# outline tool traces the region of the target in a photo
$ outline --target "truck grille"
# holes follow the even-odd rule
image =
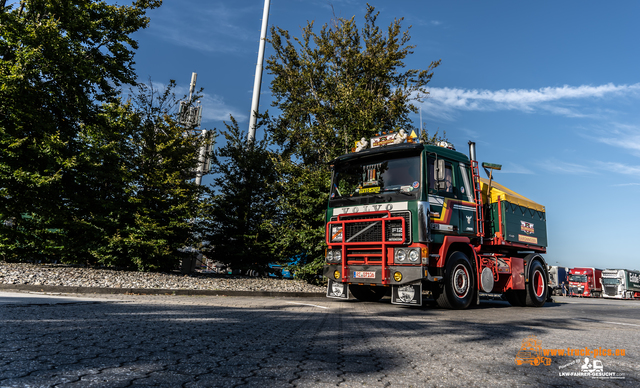
[[[604,290],[605,295],[612,296],[618,295],[617,294],[617,286],[606,286],[605,285]]]
[[[346,251],[348,263],[357,262],[361,262],[367,264],[371,263],[376,264],[380,264],[382,260],[382,249],[379,247],[367,247],[359,246],[354,248],[348,247]]]
[[[344,235],[345,241],[354,242],[382,242],[382,222],[376,221],[372,222],[367,220],[373,217],[370,215],[350,215],[341,217],[342,220],[363,220],[363,222],[351,223],[345,225],[345,231]],[[402,241],[402,221],[389,221],[385,223],[386,227],[385,233],[386,241]],[[405,232],[406,240],[402,242],[406,244],[412,242],[411,233],[411,212],[393,212],[390,217],[400,217],[404,218],[406,228]],[[332,217],[331,221],[336,221],[338,217]]]

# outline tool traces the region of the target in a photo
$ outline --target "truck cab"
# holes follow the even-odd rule
[[[602,297],[602,270],[594,268],[573,268],[569,270],[568,276],[570,296],[595,297]]]
[[[514,305],[543,305],[546,298],[548,278],[545,261],[539,254],[546,252],[546,221],[543,207],[496,183],[479,177],[477,161],[457,151],[450,143],[435,145],[422,144],[416,141],[397,142],[397,134],[382,134],[372,140],[370,148],[344,155],[332,161],[332,178],[326,218],[327,255],[323,273],[328,279],[327,297],[347,299],[350,294],[363,301],[376,301],[390,293],[392,303],[418,306],[422,304],[422,291],[429,291],[441,306],[451,308],[465,308],[477,301],[480,292],[506,293]],[[474,143],[470,153],[475,153]]]
[[[602,272],[602,281],[603,297],[607,298],[630,299],[640,298],[640,272],[623,269],[607,269]]]

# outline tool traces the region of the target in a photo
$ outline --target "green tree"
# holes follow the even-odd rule
[[[271,190],[276,178],[271,153],[267,148],[268,142],[266,138],[260,141],[247,142],[245,133],[240,130],[235,119],[231,117],[231,123],[225,123],[227,130],[221,132],[227,142],[213,153],[211,167],[213,177],[212,194],[208,201],[207,215],[208,223],[205,239],[209,241],[212,248],[211,256],[235,269],[251,269],[264,272],[268,264],[276,259],[273,253],[273,231],[272,226],[277,217],[275,205],[276,201],[275,192]],[[259,129],[263,125],[262,118],[257,125]]]
[[[176,268],[182,259],[191,254],[183,249],[197,244],[201,206],[200,198],[205,189],[195,184],[193,180],[200,148],[206,143],[211,142],[211,138],[204,139],[194,132],[187,130],[177,122],[176,106],[178,102],[173,92],[176,83],[172,80],[163,91],[156,90],[151,82],[147,85],[140,84],[131,103],[119,108],[127,118],[133,115],[126,123],[136,123],[137,127],[129,128],[129,149],[120,151],[130,156],[119,165],[124,186],[118,186],[120,197],[111,199],[113,204],[119,204],[122,209],[107,209],[102,213],[107,216],[109,231],[93,253],[101,262],[110,265],[121,265],[132,266],[140,270],[159,270],[166,271]],[[192,101],[199,97],[194,95]]]
[[[428,93],[425,89],[440,61],[431,62],[426,70],[405,69],[404,59],[413,52],[408,30],[402,30],[401,19],[394,20],[384,32],[375,24],[378,14],[373,7],[368,5],[363,29],[358,30],[354,19],[337,18],[331,25],[324,25],[318,33],[314,32],[312,22],[303,28],[301,37],[292,39],[288,31],[272,27],[270,41],[275,52],[268,60],[267,70],[274,76],[271,87],[275,100],[273,104],[282,113],[269,125],[269,133],[282,152],[275,166],[280,178],[277,189],[281,193],[279,207],[284,214],[284,222],[279,225],[277,241],[285,255],[304,254],[298,274],[308,278],[313,277],[322,264],[324,248],[324,216],[330,181],[329,161],[350,150],[361,137],[368,138],[376,133],[393,131],[402,128],[410,131],[414,129],[408,114],[418,111],[412,102],[426,97]]]
[[[105,118],[101,116],[102,103],[113,102],[122,84],[134,84],[133,57],[137,44],[130,35],[148,25],[147,10],[160,6],[160,0],[137,0],[129,6],[111,5],[104,1],[76,0],[72,1],[24,0],[7,4],[7,0],[0,0],[0,219],[8,221],[0,226],[0,250],[5,257],[60,258],[76,246],[74,238],[85,234],[75,232],[85,229],[87,221],[83,170],[82,157],[92,152],[80,136],[84,127],[96,126]]]

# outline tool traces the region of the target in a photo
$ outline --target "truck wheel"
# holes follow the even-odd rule
[[[470,305],[475,294],[475,284],[471,265],[466,255],[462,252],[456,251],[449,256],[445,269],[445,279],[443,292],[438,296],[437,301],[438,305],[443,308],[456,309],[465,309]]]
[[[510,290],[504,293],[505,297],[505,298],[509,303],[510,304],[515,307],[525,307],[526,305],[526,291],[522,290]]]
[[[526,290],[526,305],[532,307],[541,307],[546,303],[548,289],[547,286],[548,282],[544,268],[539,260],[532,260],[529,265],[529,281],[525,288]]]
[[[386,293],[386,288],[381,286],[371,286],[357,285],[351,284],[349,287],[351,294],[357,299],[361,301],[376,302],[380,300]]]

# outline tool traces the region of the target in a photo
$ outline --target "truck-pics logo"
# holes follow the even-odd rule
[[[551,359],[547,357],[544,357],[542,347],[538,344],[536,336],[529,336],[522,341],[522,345],[515,358],[515,361],[517,365],[529,364],[534,366],[543,365],[549,366],[551,363]]]
[[[551,357],[571,357],[568,363],[558,366],[559,371],[559,376],[569,376],[588,377],[598,379],[625,379],[625,373],[609,372],[605,371],[603,361],[597,358],[606,356],[623,357],[627,354],[625,349],[593,348],[576,348],[552,349],[542,348],[535,335],[532,335],[522,340],[521,346],[515,357],[515,363],[518,365],[528,364],[532,366],[551,365],[552,361]],[[570,366],[577,367],[577,370],[571,370]]]
[[[521,231],[528,235],[533,234],[534,234],[534,224],[530,222],[522,221],[521,222]]]

